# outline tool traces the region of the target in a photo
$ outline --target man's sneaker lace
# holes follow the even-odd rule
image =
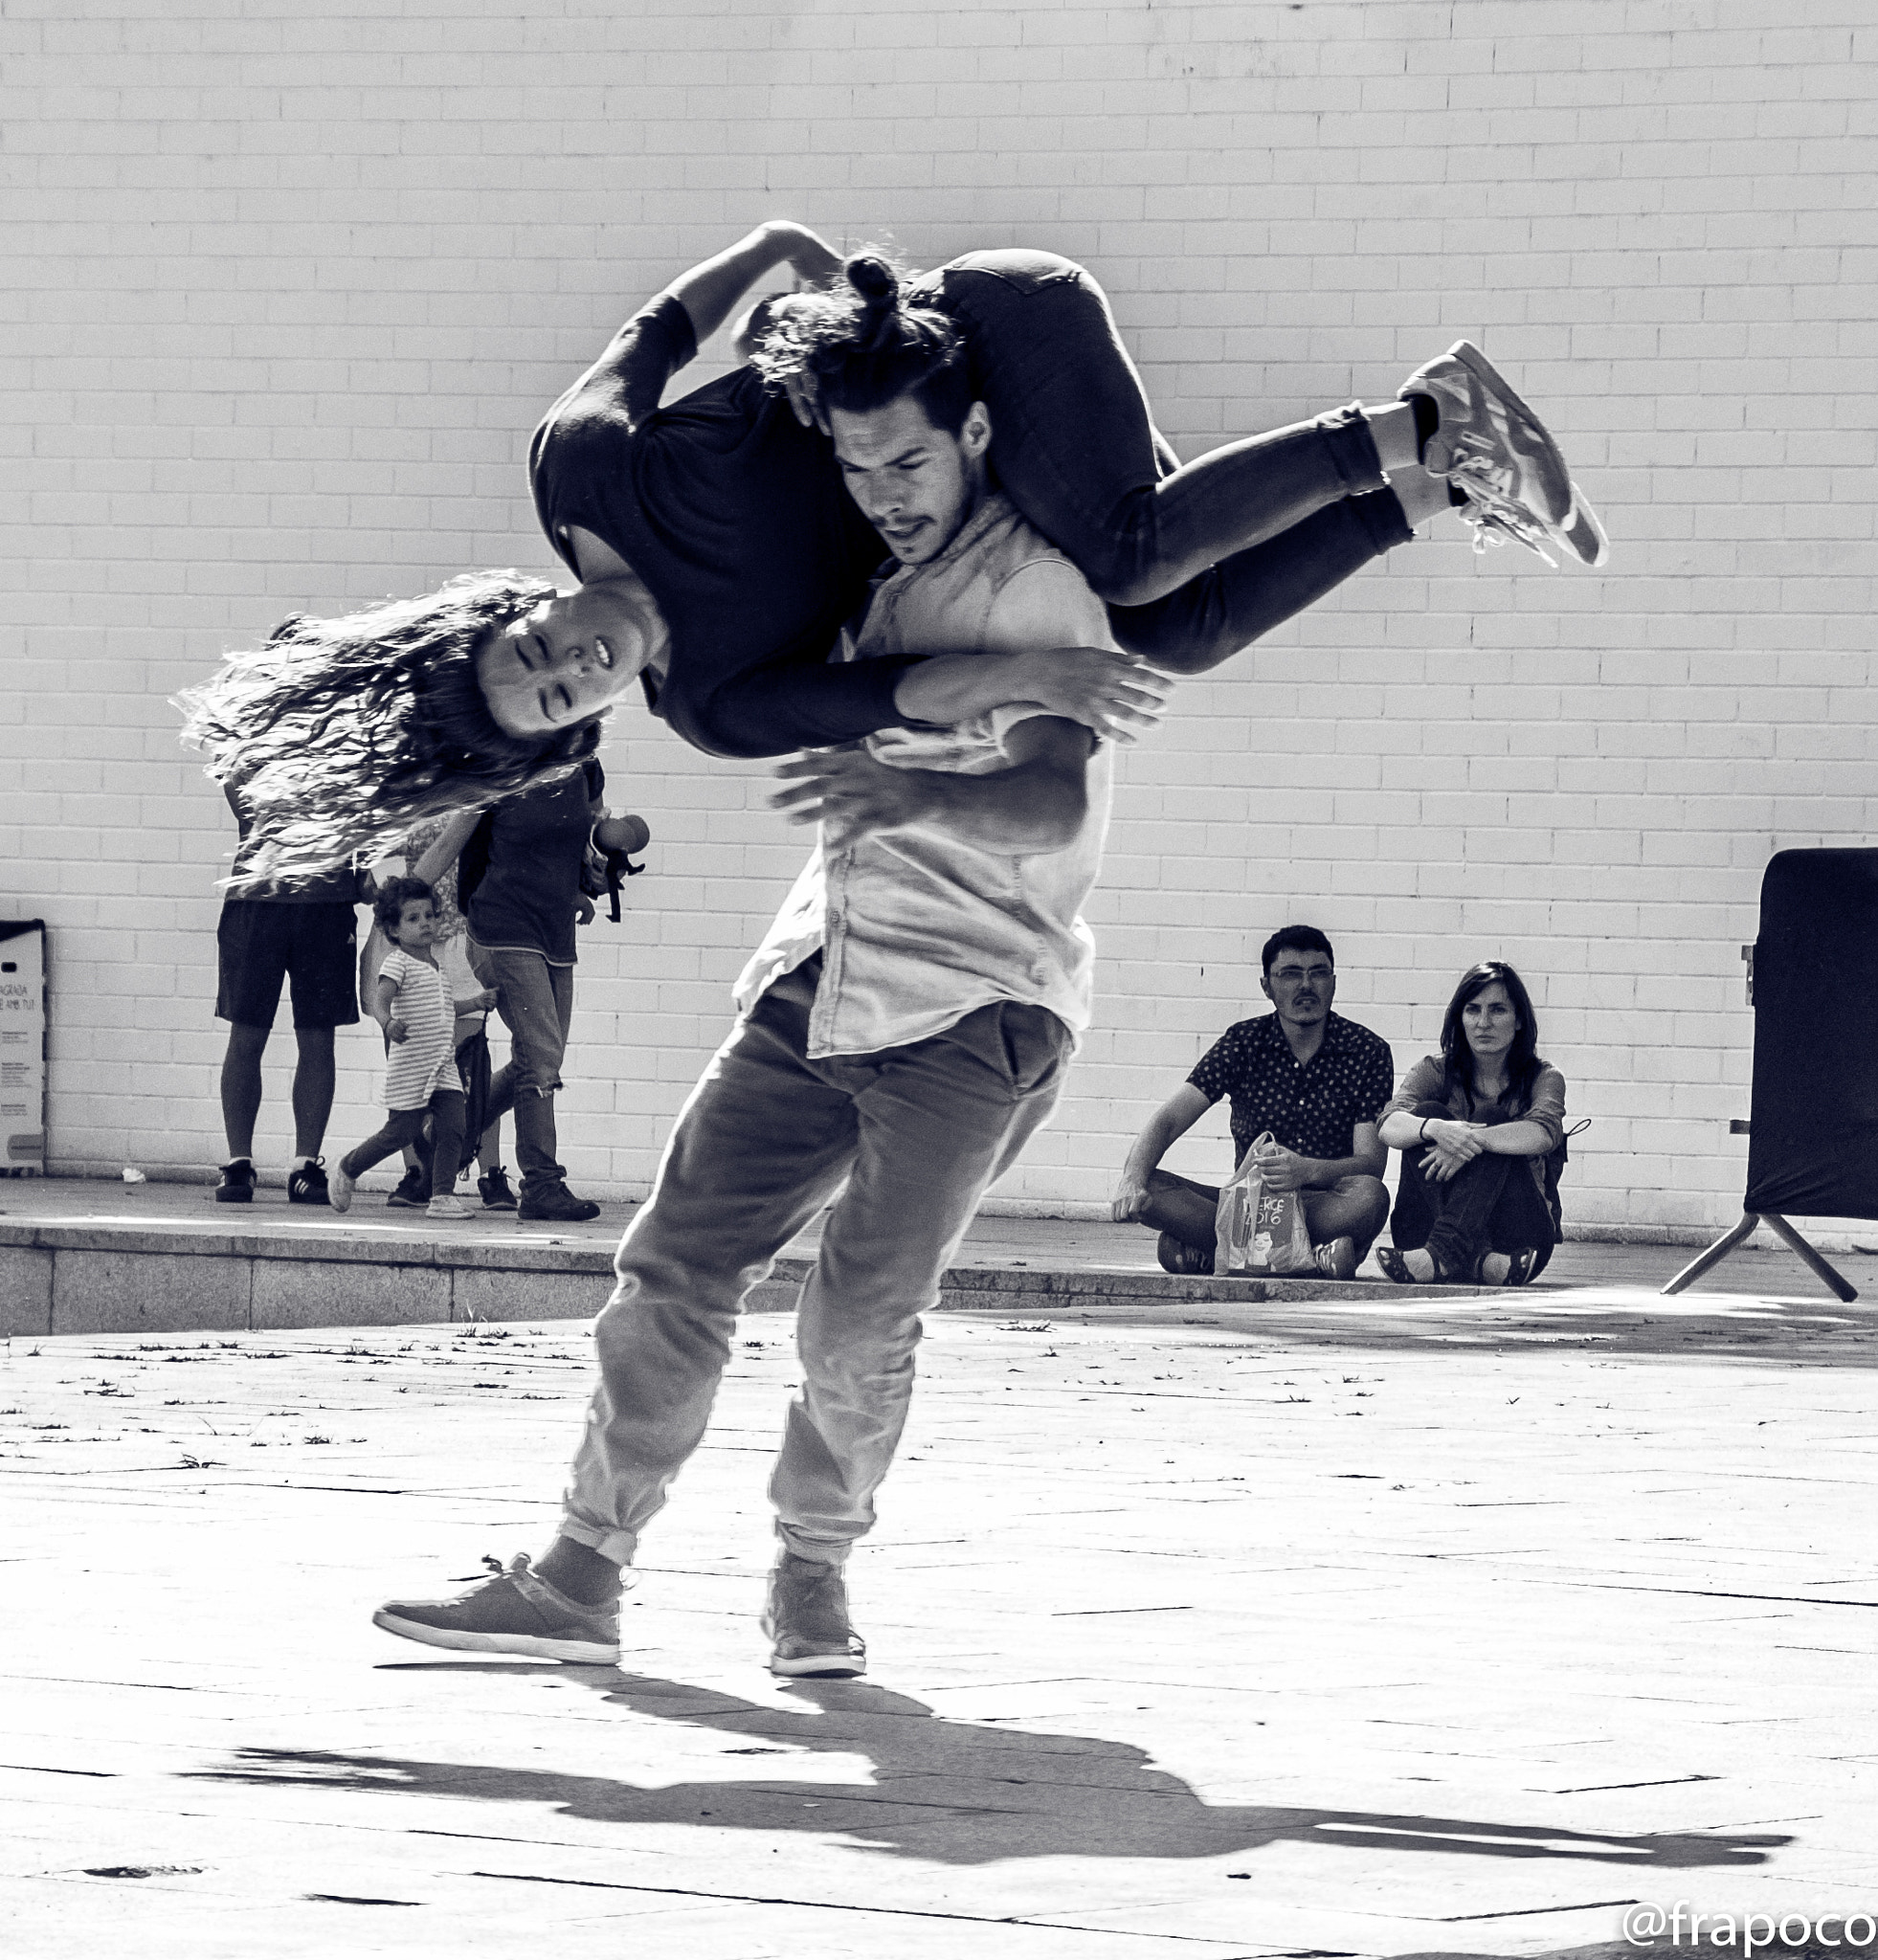
[[[865,1645],[850,1624],[843,1574],[840,1567],[803,1559],[784,1550],[771,1573],[762,1625],[773,1643],[770,1670],[777,1675],[857,1677],[865,1672]]]
[[[471,1591],[448,1600],[392,1600],[374,1612],[373,1624],[399,1637],[449,1650],[521,1656],[573,1663],[614,1665],[618,1658],[618,1602],[594,1607],[572,1600],[530,1570],[528,1555],[519,1553],[505,1570],[494,1557],[484,1557],[493,1574]]]

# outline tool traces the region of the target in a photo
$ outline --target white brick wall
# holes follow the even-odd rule
[[[1409,548],[1179,701],[1164,733],[1127,758],[1111,859],[1093,912],[1104,948],[1099,1018],[1061,1114],[1004,1193],[1044,1209],[1100,1201],[1129,1135],[1226,1021],[1255,1009],[1254,952],[1273,924],[1312,918],[1338,940],[1345,1004],[1411,1058],[1429,1046],[1455,972],[1477,956],[1509,956],[1531,980],[1576,1112],[1595,1117],[1567,1188],[1575,1219],[1610,1227],[1706,1227],[1733,1215],[1742,1184],[1750,1032],[1736,947],[1753,936],[1759,868],[1777,848],[1869,839],[1877,37],[1865,0],[1377,0],[1377,4],[859,5],[365,0],[344,11],[218,0],[11,0],[0,25],[6,233],[0,576],[9,637],[0,818],[7,908],[54,925],[54,1153],[64,1167],[203,1166],[218,1155],[212,880],[229,835],[220,797],[176,746],[167,696],[283,613],[415,590],[469,563],[545,565],[520,467],[532,420],[638,300],[764,214],[786,211],[849,240],[889,234],[920,264],[975,246],[1030,241],[1084,258],[1107,284],[1168,432],[1186,454],[1354,395],[1387,396],[1409,366],[1463,332],[1482,340],[1551,415],[1617,540],[1607,576],[1473,560],[1457,531]],[[799,857],[762,803],[764,770],[698,759],[635,709],[609,746],[616,802],[646,813],[659,839],[628,925],[587,933],[566,1153],[583,1188],[642,1191],[675,1108],[727,1019],[727,984]],[[377,1042],[345,1036],[335,1143],[366,1132]],[[284,1033],[272,1054],[262,1151],[286,1153]],[[1171,1160],[1193,1169],[1220,1163],[1221,1115]]]

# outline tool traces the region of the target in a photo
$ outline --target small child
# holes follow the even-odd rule
[[[380,970],[369,1010],[386,1033],[389,1060],[385,1097],[391,1119],[377,1133],[342,1158],[330,1180],[329,1201],[334,1211],[347,1211],[359,1176],[408,1145],[416,1144],[426,1159],[430,1216],[459,1218],[474,1214],[453,1195],[450,1186],[460,1158],[466,1100],[455,1061],[454,1029],[459,1013],[484,1011],[496,1001],[491,991],[454,1003],[432,949],[441,928],[435,894],[428,883],[405,876],[389,880],[374,900],[375,920],[392,947]],[[428,1147],[421,1142],[426,1115],[432,1119],[433,1135]],[[436,1167],[445,1167],[440,1190]]]

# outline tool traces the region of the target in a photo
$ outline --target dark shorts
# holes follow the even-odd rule
[[[215,1015],[232,1023],[266,1029],[274,1024],[283,980],[290,980],[294,1027],[314,1028],[354,1024],[359,1018],[356,967],[356,912],[351,902],[281,902],[274,901],[233,899],[226,900],[218,925],[219,975]]]

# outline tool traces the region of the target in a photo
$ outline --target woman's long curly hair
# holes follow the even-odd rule
[[[1475,1057],[1464,1033],[1464,1009],[1496,982],[1504,987],[1519,1027],[1506,1058],[1509,1090],[1520,1104],[1529,1103],[1538,1072],[1547,1065],[1535,1051],[1538,1038],[1536,1015],[1528,991],[1514,968],[1502,961],[1483,961],[1463,973],[1446,1010],[1441,1035],[1441,1047],[1449,1084],[1461,1083],[1471,1101],[1476,1093]]]
[[[475,656],[489,632],[555,594],[552,583],[516,570],[466,573],[419,597],[386,602],[339,618],[290,617],[258,648],[233,654],[213,679],[175,699],[185,715],[184,742],[208,752],[207,773],[232,788],[255,821],[242,875],[247,879],[307,876],[389,851],[414,824],[460,810],[486,807],[570,773],[598,744],[598,719],[585,721],[546,742],[511,736],[496,725],[478,685]]]
[[[858,412],[868,412],[909,392],[918,397],[934,427],[957,434],[973,401],[962,329],[943,313],[906,303],[904,286],[912,274],[871,247],[851,255],[843,263],[845,289],[794,296],[776,305],[753,350],[751,360],[772,389],[783,390],[799,377],[808,379],[823,404]]]

